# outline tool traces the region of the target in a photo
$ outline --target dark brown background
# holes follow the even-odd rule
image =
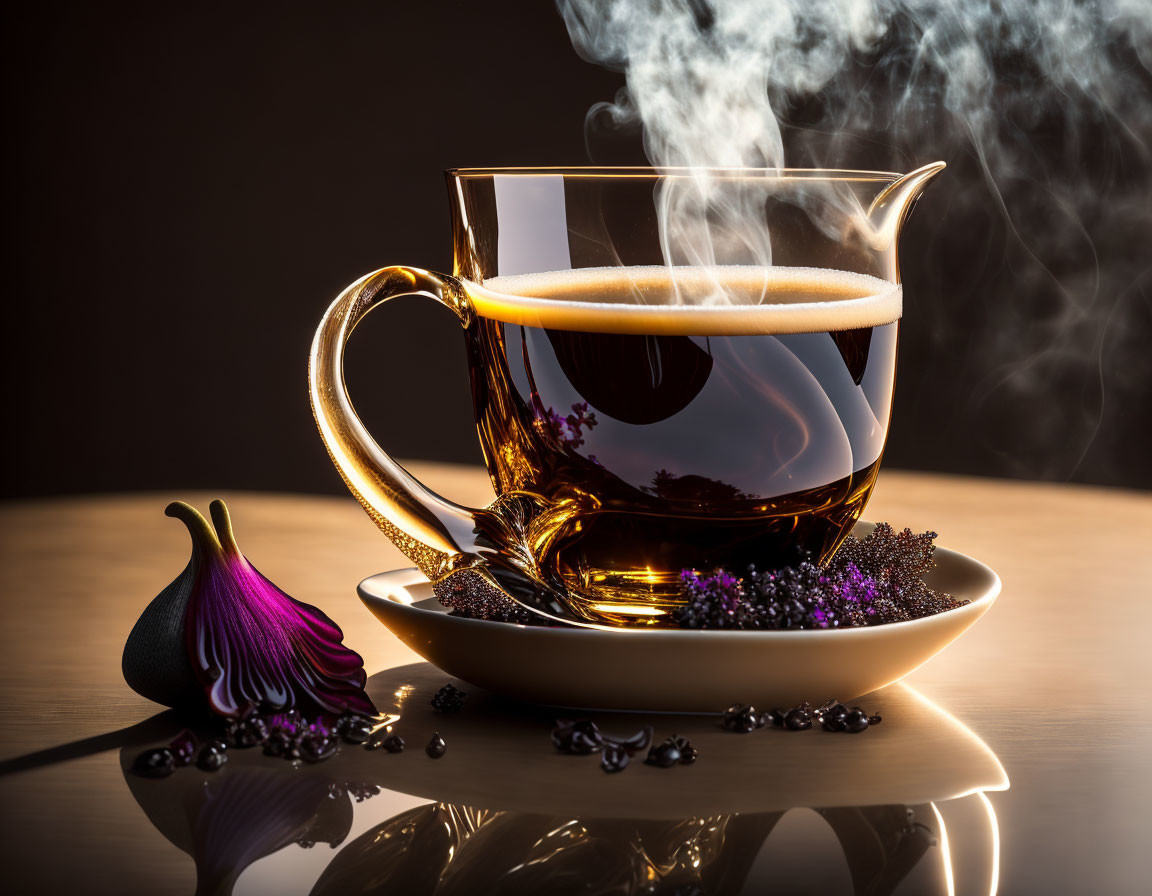
[[[243,488],[342,492],[310,419],[305,382],[306,355],[313,329],[326,303],[350,280],[390,262],[449,269],[448,210],[440,169],[458,166],[588,163],[582,124],[588,106],[613,94],[623,78],[579,60],[551,3],[377,2],[359,3],[46,3],[27,6],[3,28],[7,141],[3,214],[5,430],[3,495],[12,496],[131,489]],[[1152,487],[1147,455],[1152,415],[1148,230],[1110,228],[1106,214],[1086,222],[1100,248],[1109,326],[1086,329],[1074,363],[1028,365],[1026,338],[1005,387],[996,386],[1005,352],[988,358],[983,346],[1004,336],[996,309],[1017,304],[1022,335],[1046,302],[1036,278],[1013,277],[1022,256],[985,190],[967,147],[944,140],[931,147],[888,146],[878,155],[905,169],[940,155],[951,168],[921,203],[901,249],[908,300],[888,465]],[[478,461],[460,340],[450,314],[414,298],[395,303],[366,323],[351,347],[348,378],[358,408],[385,447],[399,456]],[[600,150],[596,162],[637,161],[637,147],[623,143]],[[877,164],[876,149],[860,152],[859,168]]]

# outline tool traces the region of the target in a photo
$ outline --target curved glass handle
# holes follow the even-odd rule
[[[372,438],[355,412],[345,386],[343,368],[345,345],[353,330],[368,312],[390,299],[402,295],[420,295],[435,299],[454,311],[463,326],[467,326],[473,314],[466,294],[456,278],[412,267],[394,266],[375,271],[345,289],[327,310],[315,334],[309,358],[309,384],[312,409],[323,440],[331,458],[348,487],[386,536],[433,582],[475,562],[477,511],[450,502],[424,486],[386,453]]]

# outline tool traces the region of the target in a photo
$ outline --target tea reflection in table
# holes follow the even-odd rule
[[[862,701],[886,720],[862,735],[767,730],[741,736],[720,730],[715,717],[590,714],[606,731],[625,734],[651,723],[658,739],[677,733],[688,737],[701,753],[697,763],[665,770],[644,766],[639,756],[622,774],[605,775],[595,756],[559,756],[548,743],[552,721],[561,711],[510,703],[473,690],[459,715],[435,715],[427,702],[446,677],[428,664],[414,664],[373,675],[368,689],[409,747],[400,755],[347,746],[329,762],[301,767],[251,751],[232,750],[228,764],[217,774],[187,768],[162,781],[140,779],[126,771],[139,747],[125,748],[120,759],[131,792],[158,830],[196,861],[199,893],[311,892],[315,894],[374,892],[425,894],[504,893],[728,893],[778,891],[893,893],[996,892],[1000,838],[989,792],[1008,789],[1008,777],[992,751],[960,721],[910,688],[899,684]],[[435,729],[449,744],[445,758],[431,761],[421,748]]]

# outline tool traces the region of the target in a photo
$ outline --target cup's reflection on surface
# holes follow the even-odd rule
[[[446,677],[426,663],[378,673],[368,686],[379,708],[400,716],[393,726],[410,745],[400,756],[348,746],[329,762],[297,768],[253,751],[233,751],[228,766],[213,775],[187,767],[165,781],[144,780],[125,773],[131,791],[157,828],[196,862],[199,893],[264,892],[460,894],[481,893],[666,894],[788,892],[879,894],[996,892],[1000,836],[988,792],[1008,789],[1008,778],[996,757],[977,736],[947,712],[906,686],[896,685],[865,701],[886,716],[883,725],[860,736],[769,730],[740,735],[722,731],[710,717],[597,715],[605,730],[628,734],[642,723],[654,725],[658,739],[677,732],[690,738],[701,754],[695,765],[656,770],[637,760],[620,775],[603,775],[595,757],[560,756],[547,738],[556,711],[505,702],[474,692],[459,716],[436,715],[427,702]],[[434,762],[421,748],[434,729],[448,742],[448,755]],[[135,747],[120,757],[126,770]]]
[[[811,810],[815,819],[829,827],[843,855],[805,855],[793,841],[812,839],[807,824],[789,833],[786,848],[771,850],[782,863],[761,860],[770,838],[788,815],[783,812],[684,819],[680,822],[609,819],[585,819],[478,810],[438,803],[411,810],[374,828],[341,851],[323,873],[312,892],[320,895],[353,892],[458,893],[602,893],[606,894],[737,893],[746,891],[891,893],[906,882],[910,893],[949,892],[941,868],[917,866],[940,842],[930,826],[917,821],[914,809],[898,805]]]

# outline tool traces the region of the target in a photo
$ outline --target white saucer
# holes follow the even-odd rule
[[[909,622],[836,630],[774,631],[712,631],[661,629],[602,630],[527,626],[454,617],[433,597],[431,584],[415,569],[401,569],[372,576],[358,585],[358,593],[371,612],[412,650],[448,674],[492,692],[540,704],[620,710],[678,712],[718,712],[734,702],[751,703],[761,708],[790,706],[806,700],[819,704],[830,698],[849,700],[896,682],[926,662],[962,634],[986,612],[1001,591],[1001,580],[991,568],[961,553],[937,547],[936,566],[925,580],[934,588],[971,602],[959,608]]]

